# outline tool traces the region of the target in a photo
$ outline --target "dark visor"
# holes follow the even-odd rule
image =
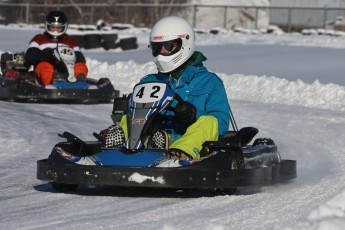
[[[63,30],[65,26],[66,25],[60,25],[48,24],[47,29],[48,27],[49,32],[50,31],[55,28],[61,28]]]
[[[161,42],[150,42],[150,46],[154,57],[158,56],[160,54],[164,56],[168,56],[172,55],[176,53],[181,49],[182,45],[182,39],[180,38],[178,38],[173,40]],[[164,47],[164,49],[169,53],[167,54],[162,54],[161,52],[163,45]]]

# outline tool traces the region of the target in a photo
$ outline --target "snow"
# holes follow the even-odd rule
[[[228,229],[298,229],[313,230],[344,229],[345,223],[345,115],[345,82],[343,61],[345,57],[345,37],[317,36],[304,36],[300,34],[272,34],[223,32],[219,34],[197,34],[197,46],[209,59],[204,63],[210,70],[218,73],[224,82],[232,109],[239,127],[253,126],[261,130],[257,137],[270,137],[274,139],[283,158],[297,160],[298,178],[289,183],[257,188],[239,188],[235,195],[211,197],[209,193],[200,191],[180,191],[101,187],[89,188],[81,187],[76,194],[58,194],[46,183],[36,179],[36,161],[47,157],[55,143],[63,140],[56,135],[67,130],[86,140],[94,140],[92,133],[97,132],[111,124],[110,113],[113,105],[30,104],[0,101],[1,122],[0,127],[0,229],[162,229],[166,230],[189,229],[223,230]],[[88,76],[94,78],[108,77],[120,92],[127,95],[139,79],[146,74],[157,71],[147,48],[148,30],[133,28],[127,32],[138,37],[139,49],[126,52],[120,50],[106,51],[100,49],[84,51],[90,71]],[[0,52],[25,50],[30,38],[40,30],[36,28],[16,28],[0,27]],[[148,178],[134,174],[131,178],[139,183],[146,179],[163,183],[160,178]]]
[[[128,180],[131,181],[139,183],[142,183],[147,180],[151,180],[152,182],[156,182],[160,184],[164,184],[165,182],[163,177],[159,177],[155,178],[156,177],[151,177],[139,174],[140,173],[134,173],[130,176],[129,176]]]

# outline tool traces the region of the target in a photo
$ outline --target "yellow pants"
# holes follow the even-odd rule
[[[194,159],[200,158],[200,152],[202,148],[202,144],[206,141],[218,141],[218,124],[217,120],[214,116],[206,115],[205,116],[201,116],[198,120],[188,127],[185,133],[178,139],[169,144],[169,148],[174,148],[179,149],[190,155]],[[127,116],[123,116],[119,125],[124,129],[126,141],[128,137]]]

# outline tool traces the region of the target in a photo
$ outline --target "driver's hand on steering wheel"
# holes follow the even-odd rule
[[[196,120],[196,110],[195,106],[188,102],[184,101],[185,102],[179,103],[177,104],[175,108],[175,118],[181,122],[183,124],[188,126],[195,122]]]

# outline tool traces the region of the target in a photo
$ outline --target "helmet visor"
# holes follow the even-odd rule
[[[182,39],[180,38],[178,38],[173,40],[161,42],[150,42],[151,52],[152,50],[152,55],[155,57],[159,55],[168,56],[172,55],[176,53],[181,50],[182,44]]]
[[[47,30],[50,32],[63,33],[65,29],[65,25],[58,25],[48,24],[47,26]]]

